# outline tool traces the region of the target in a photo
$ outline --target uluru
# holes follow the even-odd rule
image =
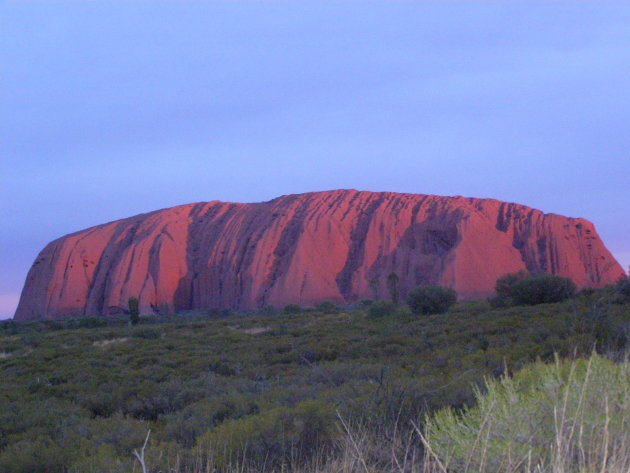
[[[255,203],[201,202],[151,212],[96,226],[60,238],[48,244],[38,255],[27,276],[15,317],[17,321],[80,315],[109,315],[125,312],[130,296],[139,298],[141,312],[167,314],[181,311],[220,308],[247,310],[293,303],[305,306],[327,301],[346,305],[362,299],[387,299],[387,276],[393,272],[399,276],[401,295],[422,284],[436,284],[456,288],[461,300],[492,296],[497,277],[520,270],[570,277],[580,287],[599,287],[617,281],[625,272],[604,245],[591,221],[543,212],[526,206],[490,199],[344,190],[285,195],[267,202]]]

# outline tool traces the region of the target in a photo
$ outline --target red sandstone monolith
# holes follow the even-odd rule
[[[269,305],[279,307],[292,303],[308,306],[327,300],[344,305],[362,299],[388,299],[387,276],[393,272],[399,276],[401,297],[420,284],[438,284],[455,288],[462,299],[484,298],[492,294],[497,277],[520,270],[571,277],[579,287],[599,287],[617,280],[624,272],[599,237],[591,221],[545,213],[525,206],[488,199],[342,190],[283,196],[268,202],[244,204],[215,201],[185,205],[144,214],[83,230],[53,241],[42,250],[29,272],[14,319],[28,320],[86,314],[105,315],[125,312],[129,297],[138,297],[142,313],[167,313],[215,308],[254,309]]]

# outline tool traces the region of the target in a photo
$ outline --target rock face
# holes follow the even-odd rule
[[[326,300],[345,304],[365,298],[388,298],[387,276],[394,271],[399,277],[401,296],[420,284],[439,284],[456,288],[461,299],[482,298],[492,294],[496,278],[521,269],[570,277],[581,287],[597,287],[616,281],[624,272],[606,248],[588,220],[549,214],[521,205],[488,199],[341,190],[283,196],[268,202],[251,204],[215,202],[190,204],[144,214],[87,229],[52,241],[38,256],[28,275],[14,319],[27,320],[84,314],[103,315],[125,312],[129,297],[139,297],[141,312],[170,313],[185,310],[219,308],[254,309],[268,305],[280,307],[290,303],[310,305]]]

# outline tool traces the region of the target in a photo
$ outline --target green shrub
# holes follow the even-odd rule
[[[159,329],[145,328],[134,329],[132,335],[134,338],[149,339],[157,339],[161,337],[161,332]]]
[[[513,305],[535,305],[539,304],[560,302],[575,296],[577,290],[576,286],[571,279],[554,275],[543,274],[537,275],[530,275],[522,270],[518,272],[506,274],[498,279],[495,286],[496,296],[490,299],[491,304],[495,307],[507,307]],[[581,295],[587,297],[591,295],[588,290]]]
[[[136,471],[132,465],[135,461],[127,455],[119,456],[111,445],[103,443],[81,452],[66,471],[69,473],[127,473],[130,471]],[[134,444],[134,449],[138,446]]]
[[[622,304],[625,303],[630,303],[630,276],[626,276],[619,279],[615,286],[615,302]]]
[[[221,317],[221,309],[217,308],[210,308],[212,309],[208,309],[207,314],[208,316],[213,318],[217,318]]]
[[[392,314],[396,311],[396,307],[393,302],[385,301],[377,301],[372,304],[368,307],[367,312],[368,317],[373,318],[378,318],[387,316]]]
[[[232,314],[232,310],[226,308],[222,309],[218,308],[212,308],[207,310],[207,315],[212,318],[224,318],[228,317]]]
[[[277,311],[276,310],[273,306],[267,305],[259,310],[258,312],[260,315],[267,316],[271,316],[276,315]]]
[[[512,471],[530,472],[591,471],[624,472],[630,468],[630,455],[627,449],[630,439],[630,362],[616,364],[594,353],[590,359],[568,360],[557,359],[553,364],[535,363],[527,366],[511,378],[505,377],[500,380],[487,380],[485,394],[476,389],[476,405],[460,412],[450,408],[443,409],[427,420],[425,438],[435,455],[428,460],[436,465],[438,459],[444,469],[455,472],[480,471],[490,473]]]
[[[616,302],[614,295],[609,288],[595,290],[590,294],[582,290],[580,296],[572,305],[565,319],[565,326],[571,334],[587,334],[593,338],[595,348],[601,353],[623,351],[627,345],[630,333],[630,326],[622,320],[617,319],[613,315],[615,307],[611,302]]]
[[[8,335],[12,335],[18,333],[18,324],[13,320],[6,320],[8,321],[4,321],[0,322],[0,328],[1,326],[3,332]]]
[[[337,313],[339,312],[339,308],[333,303],[329,301],[324,301],[316,306],[315,308],[316,310],[325,314],[332,314]]]
[[[98,418],[94,419],[90,430],[90,447],[93,448],[101,444],[105,444],[112,448],[121,458],[128,458],[129,452],[141,445],[145,437],[148,426],[146,422],[124,416],[120,413],[116,413],[112,417],[106,418]]]
[[[106,326],[108,321],[103,317],[81,317],[79,319],[78,326],[81,328],[90,328]],[[54,329],[59,329],[58,327],[54,327]]]
[[[523,270],[521,270],[515,273],[509,273],[497,279],[495,287],[496,296],[490,299],[491,305],[495,307],[507,307],[513,304],[512,293],[514,285],[520,281],[529,277],[529,273]]]
[[[248,467],[268,471],[275,467],[297,460],[302,461],[308,460],[314,454],[331,448],[335,439],[334,416],[329,407],[323,403],[315,401],[304,401],[293,408],[279,407],[262,413],[223,423],[215,429],[198,439],[198,446],[214,453],[214,459],[219,471],[223,471],[246,462]]]
[[[104,385],[101,389],[95,392],[81,392],[75,396],[75,401],[90,412],[93,417],[110,417],[116,410],[121,402],[119,392],[115,391],[115,386],[109,385]]]
[[[232,395],[223,397],[209,399],[207,398],[190,405],[179,411],[164,416],[166,436],[187,448],[193,447],[198,437],[212,428],[226,421],[240,418],[249,415],[257,414],[259,409],[257,405],[245,396]]]
[[[283,308],[284,313],[289,314],[295,314],[299,313],[303,310],[302,309],[299,305],[295,304],[288,304]]]
[[[531,305],[560,302],[574,296],[576,292],[576,286],[571,279],[553,275],[535,275],[520,280],[511,287],[510,294],[513,303],[517,305]]]
[[[28,472],[47,473],[63,473],[72,453],[66,450],[51,438],[41,437],[37,439],[23,439],[11,445],[0,453],[0,470],[4,473],[24,473]]]
[[[436,314],[446,312],[457,300],[457,293],[454,289],[431,285],[429,286],[421,286],[411,291],[409,294],[407,302],[411,309],[416,314]]]

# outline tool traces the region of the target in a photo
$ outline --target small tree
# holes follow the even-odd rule
[[[387,280],[387,286],[391,297],[391,301],[397,306],[399,302],[399,279],[398,275],[394,272],[393,272],[388,275]]]
[[[407,302],[411,309],[416,314],[423,314],[425,315],[443,313],[447,311],[457,300],[457,292],[453,289],[435,285],[421,286],[411,291],[409,294]]]
[[[139,323],[140,319],[139,306],[139,302],[138,298],[134,297],[130,297],[128,301],[129,310],[130,316],[130,321],[132,325],[136,325]]]

